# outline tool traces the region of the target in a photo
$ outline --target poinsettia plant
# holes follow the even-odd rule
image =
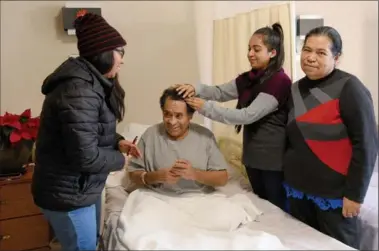
[[[36,139],[40,123],[40,118],[36,117],[32,118],[31,115],[31,109],[27,109],[20,115],[14,114],[6,112],[3,116],[0,116],[0,148],[10,145],[14,145],[21,140],[30,140],[35,141]]]

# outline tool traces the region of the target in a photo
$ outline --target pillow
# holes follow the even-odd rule
[[[376,160],[374,168],[374,172],[378,172],[378,165],[379,155]]]
[[[373,174],[372,174],[369,186],[372,187],[376,187],[377,189],[378,185],[378,158],[377,158],[374,169]]]
[[[137,135],[138,137],[137,143],[138,142],[142,135],[151,125],[141,124],[135,123],[131,123],[127,125],[122,135],[123,135],[127,140],[132,141]]]
[[[226,137],[218,137],[218,145],[222,154],[224,155],[225,159],[229,165],[228,172],[230,182],[237,182],[245,189],[251,191],[251,186],[244,166],[242,163],[242,143],[234,139]]]
[[[377,188],[378,186],[378,172],[376,171],[374,171],[371,177],[371,179],[369,185],[370,187],[374,187]]]
[[[108,188],[109,187],[113,187],[122,186],[126,183],[128,183],[127,167],[127,163],[122,170],[118,171],[112,172],[108,175],[105,186]]]

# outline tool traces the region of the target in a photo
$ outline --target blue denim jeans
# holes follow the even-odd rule
[[[101,199],[99,199],[97,203],[90,206],[81,208],[71,211],[66,212],[46,210],[47,209],[41,209],[43,214],[50,224],[54,231],[55,235],[62,247],[61,251],[80,251],[89,250],[93,251],[96,250],[99,233],[100,225],[101,203]]]

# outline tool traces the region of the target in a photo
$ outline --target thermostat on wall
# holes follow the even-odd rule
[[[322,16],[316,15],[298,15],[296,19],[296,53],[300,53],[301,51],[306,34],[311,30],[317,27],[325,25],[324,24],[324,20]]]
[[[300,39],[304,39],[306,34],[311,30],[317,27],[325,25],[324,24],[324,20],[322,16],[316,15],[298,15],[296,19],[296,36],[302,38]]]
[[[63,27],[66,32],[70,35],[75,35],[75,31],[74,24],[76,18],[87,13],[93,13],[101,16],[101,8],[89,7],[90,8],[80,7],[63,7],[62,10]]]

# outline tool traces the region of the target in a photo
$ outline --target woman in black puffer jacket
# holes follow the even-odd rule
[[[65,251],[90,250],[96,250],[101,196],[107,177],[110,172],[122,169],[127,159],[121,151],[128,151],[137,158],[140,154],[137,148],[116,133],[116,122],[122,120],[124,115],[124,98],[125,94],[117,79],[117,74],[123,61],[125,41],[119,33],[100,16],[90,13],[78,18],[75,23],[76,32],[80,57],[68,59],[46,78],[42,87],[42,92],[45,96],[41,116],[41,123],[36,146],[36,164],[33,177],[32,190],[35,203],[39,206],[53,228],[56,236]]]

